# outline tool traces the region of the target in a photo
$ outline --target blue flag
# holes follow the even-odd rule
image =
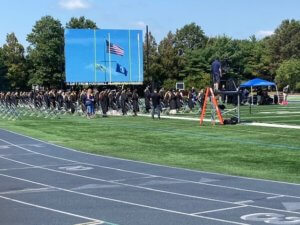
[[[126,68],[122,66],[118,63],[117,62],[116,72],[123,74],[126,76],[127,76],[128,72]]]

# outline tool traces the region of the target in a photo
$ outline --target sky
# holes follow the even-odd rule
[[[0,18],[0,46],[4,45],[7,33],[14,32],[21,43],[26,47],[29,46],[25,36],[30,33],[35,22],[45,15],[50,15],[59,20],[64,25],[73,17],[84,16],[96,22],[99,27],[105,29],[144,29],[147,24],[150,30],[158,42],[164,38],[169,31],[175,32],[179,28],[189,23],[194,22],[200,26],[208,36],[226,35],[238,39],[248,39],[251,35],[255,35],[259,38],[272,34],[284,19],[300,19],[300,0],[0,0],[1,9]]]

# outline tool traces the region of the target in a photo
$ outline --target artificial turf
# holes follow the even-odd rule
[[[200,127],[198,121],[168,120],[170,119],[155,120],[145,117],[113,117],[88,120],[78,116],[63,116],[59,119],[27,118],[15,121],[0,120],[0,127],[9,130],[18,132],[61,145],[87,152],[136,160],[185,168],[251,177],[300,183],[300,130],[291,129],[256,127],[243,125],[227,126],[211,126],[209,122]],[[269,106],[262,110],[275,110]],[[259,114],[259,117],[264,117],[270,114]],[[258,117],[258,113],[251,115]]]

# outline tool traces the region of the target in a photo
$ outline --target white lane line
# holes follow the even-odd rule
[[[133,187],[134,188],[152,191],[157,192],[166,193],[168,194],[182,196],[190,198],[199,199],[223,203],[233,204],[238,205],[238,204],[233,202],[220,200],[213,199],[190,195],[181,194],[172,192],[164,191],[157,189],[148,188],[140,186],[134,185],[130,185],[117,182],[110,182],[106,180],[95,178],[77,174],[72,174],[74,173],[60,171],[46,168],[40,168],[42,169],[54,172],[61,173],[78,177],[94,180],[106,182],[120,185],[125,186]],[[286,212],[290,213],[299,214],[300,216],[300,212],[289,211],[287,210],[283,210],[259,206],[246,204],[248,202],[252,202],[252,200],[247,200],[246,203],[241,203],[240,206],[249,206],[247,207],[262,209],[267,210],[271,210],[281,212]],[[31,165],[29,164],[10,159],[6,159],[22,164],[24,164]],[[139,204],[128,202],[128,204],[134,204],[139,205]],[[114,199],[114,201],[118,201],[123,202],[122,200],[118,200]],[[156,207],[147,206],[147,207],[156,208]],[[83,194],[84,193],[76,192],[79,194]],[[107,198],[105,197],[99,197],[102,198]],[[19,178],[17,178],[21,180],[23,179]],[[34,182],[35,183],[39,184],[40,183]],[[5,159],[4,157],[0,157],[0,158],[4,158]],[[1,175],[3,176],[3,174],[0,174]],[[57,188],[60,189],[62,188]],[[168,210],[171,211],[173,210]]]
[[[59,157],[57,157],[41,153],[37,153],[38,155],[42,155],[47,157],[66,161],[74,163],[82,164],[96,167],[114,170],[124,172],[142,175],[147,176],[156,176],[160,178],[170,179],[183,182],[195,184],[199,185],[203,185],[215,187],[219,187],[225,189],[241,191],[246,192],[256,193],[275,196],[281,195],[277,193],[275,193],[266,192],[250,190],[241,188],[237,188],[228,186],[214,184],[208,183],[198,182],[187,180],[174,178],[162,176],[159,176],[154,174],[150,174],[137,172],[126,170],[114,168],[113,167],[101,166],[94,164],[86,163],[67,159]],[[18,148],[22,149],[26,151],[33,152],[33,151],[6,141],[2,139],[0,139],[1,140],[8,143],[13,145]],[[293,198],[297,198],[300,199],[300,196],[296,196],[286,195],[285,196]],[[102,181],[106,181],[108,180],[104,180]]]
[[[204,185],[208,186],[215,187],[232,190],[255,193],[276,196],[280,195],[282,194],[266,192],[250,190],[241,188],[238,188],[221,185],[200,182],[187,180],[174,178],[170,177],[160,176],[153,174],[143,173],[120,169],[114,168],[113,167],[101,166],[94,164],[87,163],[71,160],[59,157],[49,155],[37,152],[38,155],[42,155],[51,158],[67,161],[69,162],[82,164],[101,168],[114,170],[129,173],[137,174],[147,176],[156,176],[160,178],[169,179],[187,183],[190,183],[200,185]],[[8,143],[13,145],[18,148],[25,150],[25,151],[34,152],[34,151],[25,148],[21,146],[16,145],[7,141],[0,139],[1,140]],[[285,195],[285,196],[293,198],[297,198],[300,199],[300,196]],[[108,181],[106,180],[101,180],[104,181]]]
[[[77,224],[73,224],[76,225],[99,225],[104,224],[104,222],[100,222],[99,220],[99,222],[95,221],[91,222]]]
[[[286,197],[283,195],[277,195],[279,196],[267,197],[267,199],[273,199]]]
[[[44,145],[40,144],[19,144],[17,145],[22,146],[35,147],[39,148],[46,147]],[[7,149],[11,147],[13,147],[13,145],[0,145],[0,150],[3,149]]]
[[[135,180],[144,179],[157,178],[157,176],[151,176],[153,175],[149,176],[142,177],[132,178],[123,179],[115,180],[108,180],[108,182],[123,182]]]
[[[145,187],[143,186],[134,185],[123,183],[113,181],[103,180],[105,179],[95,178],[91,177],[64,171],[56,170],[53,169],[40,167],[40,169],[41,169],[57,173],[59,173],[74,176],[82,178],[91,180],[104,182],[112,184],[124,186],[139,189],[156,192],[169,194],[174,195],[191,198],[204,200],[217,202],[220,203],[224,203],[228,204],[235,205],[235,203],[229,201],[221,200],[214,199],[197,196],[190,195],[177,193],[173,192],[165,191],[157,189]],[[30,165],[30,164],[3,157],[0,157],[0,158],[4,159],[21,164],[26,165]]]
[[[26,153],[20,154],[16,153],[18,154],[1,154],[0,156],[7,156],[5,157],[12,156],[26,156],[31,155],[35,155],[38,153]]]
[[[252,200],[244,200],[246,201],[233,202],[236,204],[244,204],[242,205],[246,204],[250,204],[255,202]]]
[[[29,203],[27,202],[22,201],[7,197],[3,196],[0,195],[0,198],[14,202],[25,205],[31,206],[36,208],[43,209],[48,211],[52,211],[53,212],[62,214],[83,219],[91,221],[99,221],[99,220],[92,218],[71,213],[59,210],[38,205]]]
[[[213,210],[205,211],[194,213],[191,215],[197,215],[210,213],[224,211],[236,209],[249,207],[245,205],[241,205],[243,206],[238,206],[225,208]]]
[[[34,166],[20,167],[10,168],[4,169],[0,169],[0,171],[5,171],[20,170],[36,169],[39,169],[45,167],[53,167],[62,166],[75,165],[78,163],[71,163],[67,164],[54,164],[44,165],[36,166],[32,165]],[[2,155],[0,155],[0,158],[3,157],[3,159],[7,160],[6,156]]]
[[[10,146],[8,145],[0,145],[0,150],[7,149],[9,149]]]
[[[14,168],[4,169],[0,169],[0,171],[5,171],[20,170],[24,170],[29,169],[40,168],[35,166],[33,167],[34,166],[29,166],[27,167],[21,167],[17,168],[19,167]],[[5,157],[1,155],[0,157]]]
[[[0,176],[2,176],[10,178],[17,180],[23,181],[39,185],[47,187],[52,188],[66,192],[84,196],[92,198],[110,201],[120,203],[126,205],[128,205],[140,207],[155,210],[175,214],[187,216],[200,218],[209,220],[222,222],[231,224],[246,225],[250,225],[248,224],[225,220],[215,218],[197,215],[193,215],[186,213],[173,210],[163,209],[165,208],[154,207],[146,205],[129,202],[116,199],[109,198],[90,194],[74,191],[67,189],[61,188],[51,185],[49,185],[29,180],[21,178],[11,176],[3,174],[0,174]],[[88,218],[94,221],[97,219],[94,219]],[[1,195],[0,198],[2,197]]]
[[[0,192],[0,195],[15,194],[33,193],[40,192],[50,191],[54,191],[56,189],[46,188],[30,188],[26,189],[18,190],[3,192]]]
[[[202,174],[216,175],[224,177],[229,177],[242,179],[247,180],[252,180],[265,182],[281,184],[285,184],[295,186],[300,186],[300,184],[287,182],[270,180],[257,178],[245,177],[234,175],[223,174],[214,172],[210,172],[194,170],[185,168],[180,168],[171,166],[155,164],[156,163],[151,163],[138,161],[109,156],[106,156],[92,153],[84,152],[73,149],[45,141],[25,135],[17,133],[17,132],[6,130],[2,128],[0,128],[2,131],[13,134],[42,143],[46,144],[50,146],[54,146],[63,149],[80,154],[85,155],[95,156],[95,157],[112,159],[121,161],[137,163],[137,164],[148,165],[159,167],[172,169],[185,171]],[[222,187],[233,188],[229,186],[228,186],[224,186]],[[139,172],[130,171],[133,173],[137,173]],[[119,168],[112,168],[116,170]]]

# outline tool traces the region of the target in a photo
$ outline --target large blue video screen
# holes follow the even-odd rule
[[[73,84],[78,83],[115,84],[113,83],[123,84],[143,84],[143,34],[141,30],[113,30],[101,29],[97,30],[89,29],[65,29],[65,49],[66,71],[66,82]]]

